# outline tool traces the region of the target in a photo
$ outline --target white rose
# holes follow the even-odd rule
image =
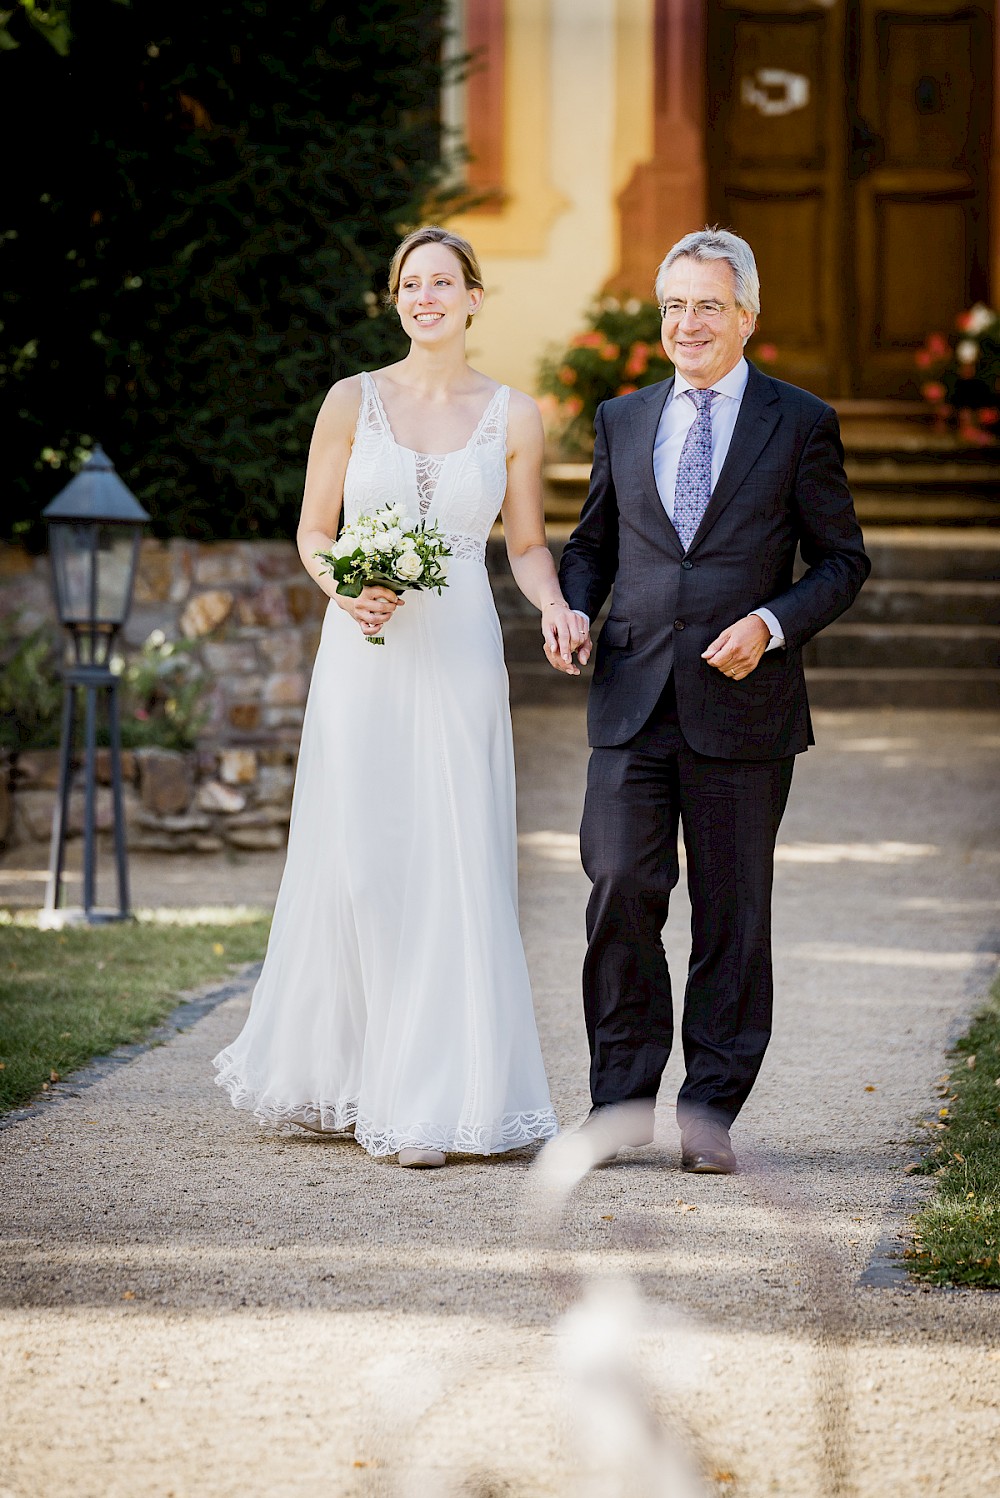
[[[378,550],[378,544],[374,537],[365,535],[360,540],[360,548],[366,556],[370,556]]]
[[[340,559],[351,555],[356,550],[357,544],[356,538],[348,533],[343,533],[332,546],[331,553],[335,558]]]
[[[414,553],[417,549],[417,543],[411,535],[403,535],[400,542],[401,548],[404,553]]]
[[[994,320],[996,315],[991,308],[982,303],[977,303],[970,310],[968,316],[968,332],[977,335],[983,332]]]
[[[956,357],[960,363],[975,363],[979,355],[979,346],[973,339],[963,339],[956,345]]]
[[[386,530],[385,535],[385,541],[389,544],[395,547],[402,541],[402,533],[398,526],[393,526]]]
[[[424,569],[419,556],[412,552],[407,552],[400,557],[395,568],[396,575],[406,581],[414,581],[421,576]]]

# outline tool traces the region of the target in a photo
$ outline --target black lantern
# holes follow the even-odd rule
[[[112,647],[130,609],[139,552],[141,525],[150,517],[119,477],[102,449],[97,445],[81,470],[42,513],[50,525],[50,551],[58,616],[70,637],[71,652],[65,670],[58,798],[54,813],[48,885],[40,924],[50,927],[83,920],[91,924],[130,918],[122,786],[118,678],[111,669]],[[106,700],[118,891],[118,910],[96,910],[96,763],[98,703]],[[70,797],[73,778],[75,729],[79,696],[84,705],[84,811],[83,910],[60,909]]]

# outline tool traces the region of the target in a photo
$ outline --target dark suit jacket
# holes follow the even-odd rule
[[[622,745],[645,724],[673,669],[680,727],[690,747],[712,757],[768,760],[801,752],[813,741],[801,657],[802,645],[851,605],[870,569],[843,466],[843,453],[836,413],[816,396],[765,375],[752,365],[729,452],[701,524],[686,555],[657,492],[651,460],[657,428],[673,379],[603,403],[595,418],[596,442],[589,495],[561,559],[560,580],[568,603],[594,619],[612,591],[611,611],[598,640],[587,725],[591,746]],[[782,625],[786,647],[766,653],[755,671],[737,683],[701,660],[701,654],[722,630],[761,605],[770,609]],[[808,570],[793,583],[793,567],[798,547]]]

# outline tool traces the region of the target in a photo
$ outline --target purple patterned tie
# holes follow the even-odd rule
[[[711,495],[712,481],[712,441],[711,408],[712,400],[719,393],[714,390],[687,389],[682,393],[692,400],[697,409],[697,415],[686,436],[679,459],[676,480],[672,523],[686,552],[689,548],[707,507]]]

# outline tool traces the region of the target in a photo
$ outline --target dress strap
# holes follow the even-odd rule
[[[489,446],[498,443],[506,449],[507,425],[510,391],[510,387],[501,384],[494,393],[484,412],[473,438],[470,443],[470,447]]]

